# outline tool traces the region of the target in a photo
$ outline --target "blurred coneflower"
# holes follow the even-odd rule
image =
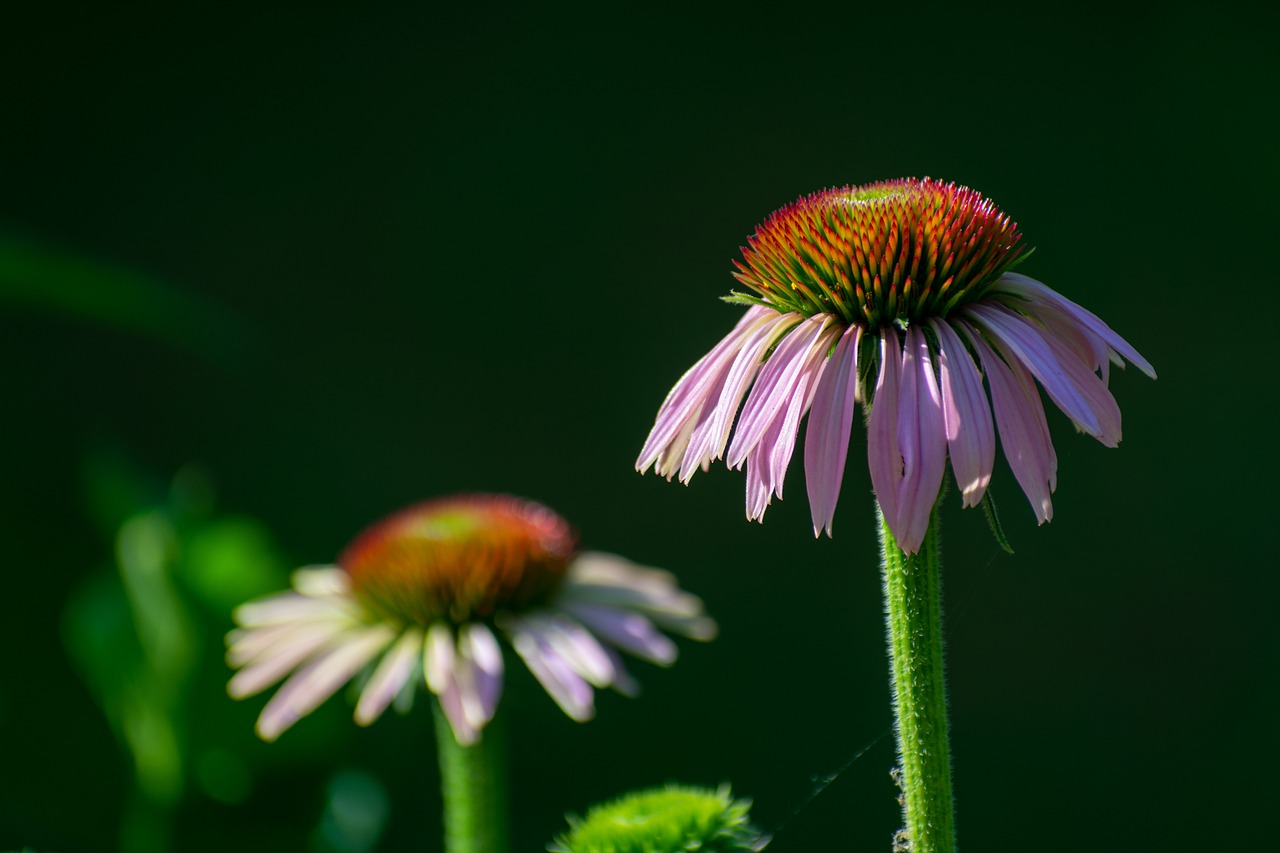
[[[240,606],[234,615],[239,627],[228,636],[230,665],[239,669],[227,687],[233,698],[250,697],[293,673],[267,704],[256,727],[263,739],[272,740],[376,661],[361,689],[354,719],[363,726],[375,721],[395,698],[422,683],[435,694],[459,744],[473,744],[495,713],[502,687],[504,662],[497,636],[505,636],[551,697],[575,721],[593,716],[593,687],[612,687],[627,694],[637,689],[617,650],[663,665],[676,660],[676,645],[657,628],[697,639],[710,639],[717,629],[698,598],[679,589],[673,576],[608,554],[576,551],[577,536],[566,521],[544,506],[510,497],[479,495],[442,499],[410,507],[368,528],[351,543],[334,566],[304,568],[294,573],[292,590]]]
[[[577,551],[577,536],[566,521],[543,505],[507,496],[468,495],[414,505],[369,527],[346,548],[336,565],[303,569],[294,574],[292,590],[240,606],[233,615],[239,627],[228,635],[228,662],[239,670],[227,686],[233,698],[251,696],[288,677],[263,710],[256,729],[270,741],[364,671],[354,718],[363,726],[375,721],[397,697],[409,702],[421,683],[432,693],[443,803],[446,853],[502,853],[507,849],[505,775],[500,738],[482,734],[495,717],[503,684],[504,658],[498,637],[505,637],[555,702],[575,721],[594,715],[594,688],[611,687],[628,694],[638,689],[619,656],[620,650],[664,666],[676,660],[676,646],[659,628],[697,639],[710,639],[717,632],[700,599],[679,589],[673,576],[608,554]]]
[[[1108,388],[1109,365],[1129,361],[1154,379],[1152,366],[1097,316],[1031,278],[1009,271],[1025,254],[1015,222],[974,190],[934,180],[905,179],[817,192],[777,211],[750,237],[734,276],[754,293],[734,293],[728,300],[750,306],[735,328],[677,382],[662,405],[635,467],[684,481],[722,457],[733,468],[746,467],[747,518],[761,519],[774,494],[781,499],[785,474],[806,412],[805,474],[815,532],[831,532],[857,401],[868,407],[868,460],[872,483],[889,527],[906,554],[919,550],[949,457],[965,507],[979,505],[992,475],[997,430],[1008,462],[1041,523],[1051,518],[1057,464],[1036,382],[1080,430],[1113,447],[1121,440],[1120,411]]]

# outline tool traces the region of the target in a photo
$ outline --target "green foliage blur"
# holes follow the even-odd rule
[[[233,727],[240,722],[228,712],[193,714],[196,697],[210,696],[227,676],[220,662],[220,635],[227,630],[231,609],[241,602],[283,588],[286,579],[284,564],[262,526],[251,519],[213,516],[211,484],[199,470],[188,468],[177,473],[164,503],[147,505],[145,479],[120,460],[101,455],[88,460],[86,481],[89,509],[100,524],[114,531],[114,566],[88,576],[72,591],[62,622],[67,649],[133,764],[134,787],[122,825],[121,849],[181,850],[171,837],[173,814],[191,786],[216,802],[232,805],[244,801],[252,787],[252,772]]]
[[[633,472],[634,458],[668,387],[733,324],[731,261],[755,225],[777,207],[821,187],[924,174],[975,186],[1013,216],[1037,253],[1019,269],[1095,311],[1157,366],[1159,382],[1118,370],[1110,382],[1124,413],[1124,444],[1108,451],[1049,414],[1061,468],[1053,523],[1038,528],[1002,462],[993,480],[1011,556],[954,496],[944,509],[944,588],[959,837],[966,849],[1203,851],[1238,842],[1241,816],[1268,814],[1277,799],[1280,577],[1266,549],[1280,472],[1269,444],[1276,408],[1266,297],[1280,177],[1280,59],[1271,42],[1278,14],[1267,5],[1170,3],[1147,8],[818,5],[755,17],[748,9],[407,4],[374,9],[266,6],[249,11],[29,5],[6,10],[0,170],[0,649],[0,848],[55,853],[436,850],[441,835],[434,746],[425,705],[360,730],[340,694],[268,746],[252,735],[264,698],[230,701],[222,649],[235,603],[282,586],[293,567],[331,562],[354,533],[386,513],[420,499],[466,491],[506,491],[546,502],[576,524],[584,545],[669,569],[706,601],[722,632],[712,645],[685,643],[672,669],[634,664],[642,697],[601,696],[592,723],[569,722],[521,668],[509,665],[504,705],[510,739],[513,850],[541,850],[575,814],[617,791],[676,781],[742,792],[772,852],[889,849],[898,821],[873,509],[857,426],[832,540],[813,540],[800,465],[762,526],[742,520],[743,476],[716,467],[686,488]]]

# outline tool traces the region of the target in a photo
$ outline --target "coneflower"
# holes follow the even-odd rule
[[[1011,270],[1026,255],[1016,223],[974,190],[926,178],[896,180],[817,192],[773,213],[749,239],[733,275],[749,290],[726,298],[748,306],[735,328],[679,379],[661,406],[635,467],[686,481],[718,459],[746,471],[746,515],[761,520],[773,496],[782,497],[784,479],[806,413],[805,472],[814,532],[831,534],[857,403],[867,412],[868,465],[878,504],[906,824],[904,836],[914,853],[951,852],[954,836],[942,653],[937,513],[948,458],[966,508],[983,503],[993,471],[997,434],[1010,467],[1040,522],[1051,519],[1057,462],[1037,384],[1078,429],[1113,447],[1121,440],[1121,413],[1108,387],[1110,365],[1130,362],[1154,379],[1151,365],[1098,317],[1039,282]]]
[[[420,685],[438,698],[440,759],[445,777],[447,848],[450,852],[502,850],[505,845],[496,761],[481,736],[498,708],[505,661],[498,637],[506,638],[550,696],[573,720],[588,720],[594,713],[593,688],[611,687],[630,694],[637,688],[618,651],[665,666],[675,661],[677,648],[659,629],[706,641],[717,631],[698,598],[680,589],[672,575],[609,554],[577,551],[577,535],[564,519],[540,504],[505,496],[469,495],[421,503],[393,515],[360,533],[334,565],[301,569],[294,574],[292,590],[240,606],[233,615],[239,626],[228,637],[228,663],[239,669],[227,687],[232,697],[244,699],[290,676],[267,703],[256,726],[260,736],[271,741],[364,671],[355,713],[356,723],[370,725],[398,696],[409,700]]]

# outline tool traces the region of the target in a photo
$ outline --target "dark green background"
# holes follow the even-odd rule
[[[720,641],[688,645],[674,670],[635,667],[648,690],[638,702],[605,695],[593,724],[571,724],[515,665],[509,697],[515,850],[539,850],[571,811],[631,786],[673,781],[734,784],[766,828],[788,820],[770,850],[886,850],[897,823],[872,502],[858,427],[833,540],[813,541],[799,466],[762,527],[742,520],[743,475],[718,467],[686,488],[635,474],[631,465],[669,384],[732,325],[739,309],[720,303],[738,246],[768,212],[812,189],[906,175],[942,177],[978,188],[1015,217],[1036,253],[1022,270],[1098,312],[1157,366],[1158,383],[1129,369],[1111,382],[1126,416],[1123,447],[1109,451],[1050,416],[1061,463],[1054,522],[1038,530],[1006,467],[994,480],[1016,556],[999,553],[978,514],[948,503],[945,528],[950,684],[960,838],[966,850],[1206,850],[1265,847],[1278,794],[1276,593],[1273,306],[1279,163],[1275,21],[1258,6],[1176,4],[1148,12],[1005,6],[995,13],[877,5],[711,12],[683,7],[308,9],[241,12],[6,11],[0,43],[0,230],[170,282],[191,302],[163,340],[14,298],[0,304],[0,495],[4,664],[0,674],[0,843],[68,853],[113,849],[129,764],[63,652],[58,618],[71,587],[111,553],[82,508],[81,473],[88,448],[111,445],[163,476],[194,460],[216,477],[222,509],[261,519],[296,564],[328,561],[366,522],[416,499],[464,490],[506,490],[547,501],[578,525],[586,545],[674,569],[722,622]],[[309,743],[307,719],[275,746],[244,746],[279,758],[239,807],[192,796],[179,816],[179,850],[303,850],[332,766],[364,768],[384,780],[393,808],[382,851],[435,849],[439,830],[429,723],[423,708],[364,730],[339,725],[337,743]],[[875,744],[798,815],[812,782]]]

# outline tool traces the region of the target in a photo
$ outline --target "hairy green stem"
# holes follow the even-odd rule
[[[917,853],[952,853],[956,850],[951,765],[945,685],[941,601],[939,513],[936,505],[930,517],[928,530],[918,554],[907,556],[899,547],[877,505],[883,553],[883,576],[897,739],[903,793],[905,832],[897,848]]]
[[[499,720],[490,721],[479,742],[470,746],[459,745],[437,699],[432,702],[441,776],[441,787],[444,810],[445,853],[506,853],[508,848],[504,754]]]

